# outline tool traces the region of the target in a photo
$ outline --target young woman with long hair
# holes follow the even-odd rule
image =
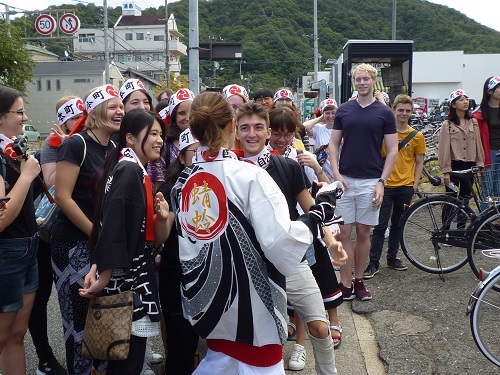
[[[147,162],[159,158],[162,146],[165,127],[160,118],[152,112],[140,109],[135,109],[128,112],[123,119],[119,134],[119,143],[117,148],[111,151],[106,160],[97,198],[97,203],[89,246],[93,268],[97,270],[99,277],[94,281],[93,274],[79,291],[81,297],[88,297],[96,293],[111,295],[134,290],[134,312],[130,350],[127,360],[108,361],[106,375],[136,375],[142,372],[147,338],[159,335],[160,309],[157,285],[153,265],[152,243],[164,243],[167,238],[174,219],[166,201],[160,192],[154,198],[152,185],[145,168]]]
[[[28,120],[24,108],[24,103],[20,92],[9,87],[0,85],[0,197],[8,196],[10,200],[5,207],[5,201],[0,204],[2,219],[0,223],[0,370],[5,374],[26,374],[26,363],[24,343],[24,337],[28,327],[28,322],[38,284],[38,268],[36,255],[38,238],[34,211],[32,182],[40,172],[39,162],[31,155],[26,159],[16,153],[12,147],[14,138],[23,134],[23,124]]]
[[[477,110],[471,114],[477,121],[479,126],[482,144],[484,150],[485,164],[485,168],[493,172],[487,177],[483,176],[483,195],[487,196],[491,194],[496,197],[500,196],[500,186],[494,184],[493,181],[499,181],[500,177],[500,76],[492,76],[485,81],[483,87],[483,94],[481,102]]]
[[[81,356],[81,348],[86,315],[88,307],[88,300],[79,296],[78,291],[84,284],[84,278],[91,269],[87,247],[87,242],[92,230],[92,221],[98,193],[97,184],[101,176],[105,157],[115,146],[110,139],[111,135],[119,130],[124,113],[123,105],[116,89],[110,85],[103,85],[92,90],[84,101],[87,115],[79,121],[84,124],[85,130],[78,134],[73,134],[59,146],[57,156],[55,186],[55,201],[60,208],[60,212],[53,226],[51,242],[52,263],[65,335],[67,371],[69,375],[89,375],[92,368],[92,361]],[[101,370],[105,370],[105,364],[95,361],[94,366]],[[81,125],[77,124],[73,130],[77,131]]]

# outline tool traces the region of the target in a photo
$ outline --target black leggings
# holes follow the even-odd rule
[[[143,368],[146,346],[147,338],[131,335],[130,344],[129,354],[126,360],[113,361],[109,361],[107,367],[106,371],[106,375],[137,375],[141,374]]]
[[[49,243],[39,239],[37,256],[38,260],[39,287],[36,293],[33,306],[30,317],[28,326],[37,355],[40,363],[44,363],[54,356],[51,348],[49,342],[47,330],[47,305],[51,294],[53,282],[51,259],[51,248]]]

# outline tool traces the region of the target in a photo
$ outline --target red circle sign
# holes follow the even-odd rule
[[[46,14],[41,14],[43,15],[38,16],[35,21],[35,27],[37,31],[38,32],[42,35],[47,36],[51,34],[55,31],[56,27],[56,23],[55,19],[51,16]]]
[[[73,34],[78,30],[80,26],[80,22],[78,17],[75,15],[71,13],[67,13],[65,14],[59,18],[59,27],[62,32],[66,34]]]

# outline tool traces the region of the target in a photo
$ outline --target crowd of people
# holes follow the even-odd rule
[[[305,339],[310,337],[317,374],[337,374],[334,351],[342,344],[341,317],[336,310],[343,302],[357,298],[365,302],[373,297],[363,281],[378,274],[387,230],[390,224],[387,249],[387,267],[400,271],[408,269],[399,257],[399,217],[418,189],[426,147],[423,135],[407,125],[415,105],[408,95],[398,95],[391,101],[386,93],[374,92],[377,70],[369,64],[359,64],[351,71],[356,95],[339,106],[333,98],[322,100],[316,117],[302,123],[290,89],[283,87],[273,92],[265,87],[254,92],[251,100],[246,88],[232,83],[220,92],[204,92],[197,96],[187,88],[159,91],[156,104],[139,79],[128,79],[119,90],[111,85],[98,86],[82,97],[65,96],[56,103],[57,122],[37,156],[22,154],[14,141],[28,120],[21,92],[0,85],[0,370],[6,375],[26,373],[24,338],[29,328],[39,361],[37,374],[113,374],[154,375],[148,365],[164,361],[164,374],[284,374],[284,368],[303,370],[307,359]],[[487,78],[481,103],[477,111],[470,112],[468,97],[462,89],[450,93],[450,111],[440,130],[439,163],[449,186],[451,170],[500,167],[500,76]],[[82,356],[82,342],[89,301],[95,295],[111,295],[131,290],[135,293],[129,357],[125,360],[96,361]],[[57,292],[65,344],[65,364],[58,363],[50,346],[47,328],[47,307],[53,284]],[[54,198],[59,210],[48,238],[39,238],[34,208],[41,185],[55,188]],[[161,335],[166,357],[152,351],[148,338]],[[198,339],[206,339],[208,352],[199,363]],[[291,358],[283,358],[283,346],[287,340],[294,340]],[[446,187],[450,194],[468,195],[466,188],[459,186],[459,191]],[[351,238],[353,226],[356,232],[355,243]]]

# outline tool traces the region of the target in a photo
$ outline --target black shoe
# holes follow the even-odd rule
[[[403,271],[407,270],[407,266],[398,258],[396,258],[394,259],[388,260],[387,263],[388,267],[399,271]]]
[[[374,277],[379,271],[378,267],[376,266],[371,263],[369,263],[366,269],[363,274],[363,279],[370,279]]]
[[[40,363],[37,369],[37,375],[67,375],[67,370],[59,363],[55,357],[52,357],[52,358],[43,363]]]

